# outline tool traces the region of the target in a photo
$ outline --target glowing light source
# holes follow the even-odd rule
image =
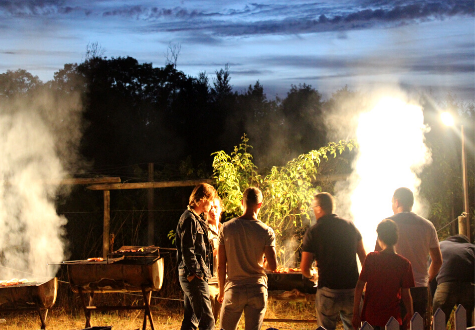
[[[443,112],[441,115],[441,119],[444,124],[448,126],[453,126],[454,124],[454,120],[452,115],[448,112]]]
[[[423,204],[418,197],[418,192],[420,181],[418,175],[424,166],[431,162],[430,151],[424,143],[424,133],[428,130],[425,125],[421,107],[396,98],[382,98],[370,110],[360,115],[357,131],[358,155],[353,165],[353,172],[344,190],[337,191],[338,205],[349,209],[349,215],[363,236],[363,242],[367,252],[373,251],[376,240],[376,225],[385,218],[392,215],[391,201],[394,190],[400,187],[407,187],[415,193],[416,201],[414,212],[425,215]]]

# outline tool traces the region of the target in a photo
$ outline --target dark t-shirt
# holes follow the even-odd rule
[[[393,316],[401,326],[402,322],[400,311],[401,288],[410,288],[414,286],[414,279],[411,264],[407,259],[399,255],[381,252],[371,252],[367,256],[360,275],[360,280],[366,282],[366,290],[361,320],[366,321],[373,326],[377,326],[384,327],[391,316]]]
[[[475,245],[464,241],[453,236],[448,238],[444,241],[440,242],[440,246],[443,262],[442,266],[437,276],[437,282],[438,284],[446,282],[475,282]]]
[[[332,289],[351,289],[355,288],[358,278],[358,272],[356,256],[357,248],[357,244],[362,238],[360,233],[353,223],[347,220],[340,218],[333,213],[332,215],[326,215],[318,219],[316,224],[308,229],[304,237],[302,251],[312,253],[317,261],[318,273],[319,277],[318,282],[318,287],[326,287]]]

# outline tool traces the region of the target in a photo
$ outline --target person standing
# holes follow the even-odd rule
[[[328,330],[335,330],[339,315],[346,330],[352,329],[353,310],[355,287],[358,280],[358,274],[357,255],[362,265],[366,257],[361,234],[352,222],[338,217],[334,212],[334,201],[331,194],[323,192],[314,196],[312,206],[317,222],[307,230],[304,236],[302,248],[302,257],[300,265],[303,275],[315,282],[317,278],[317,274],[312,274],[311,267],[314,260],[318,269],[318,284],[316,296],[316,310],[318,325]]]
[[[395,245],[398,239],[398,228],[395,222],[389,219],[385,219],[377,225],[378,243],[384,249],[380,252],[372,252],[367,255],[364,263],[356,286],[353,313],[353,326],[355,330],[361,328],[361,322],[367,321],[375,330],[383,330],[391,317],[394,317],[402,327],[406,330],[413,313],[412,308],[412,299],[410,293],[410,288],[414,286],[414,279],[411,265],[409,261],[395,252]],[[401,299],[403,302],[407,311],[404,321],[401,317],[400,306]],[[360,307],[363,290],[366,285],[363,307],[360,315]]]
[[[211,245],[213,249],[213,277],[210,278],[208,282],[210,292],[210,296],[213,314],[215,321],[217,320],[220,312],[221,307],[221,303],[218,301],[219,289],[217,271],[218,260],[217,256],[218,244],[219,233],[222,229],[222,224],[220,223],[220,219],[223,208],[222,202],[218,195],[212,202],[210,210],[207,217],[208,231],[208,237]]]
[[[466,312],[467,327],[473,326],[473,315],[475,295],[475,245],[469,242],[468,238],[464,235],[454,235],[441,242],[440,247],[443,259],[442,265],[436,278],[437,282],[437,288],[434,295],[433,302],[433,309],[434,313],[439,307],[445,314],[447,323],[453,308],[460,304],[465,308]]]
[[[258,188],[250,187],[244,191],[242,203],[244,210],[243,215],[225,223],[219,236],[218,259],[219,301],[223,303],[220,318],[220,328],[227,330],[235,330],[243,311],[245,315],[245,330],[259,330],[262,326],[267,304],[267,276],[265,270],[274,271],[277,267],[275,244],[275,235],[273,229],[259,220],[258,215],[262,205],[263,198],[262,193]]]
[[[212,311],[209,288],[207,280],[212,276],[212,267],[213,251],[208,238],[208,227],[201,214],[210,212],[211,203],[217,195],[216,191],[210,184],[202,183],[195,187],[190,196],[188,208],[181,216],[177,225],[176,234],[177,261],[178,265],[179,281],[184,294],[184,315],[181,327],[181,330],[211,330],[215,329],[215,322]]]
[[[410,261],[412,266],[415,284],[410,290],[413,301],[413,310],[421,315],[424,321],[424,325],[427,330],[430,326],[430,313],[426,313],[429,308],[429,289],[428,285],[431,280],[435,278],[442,264],[442,257],[436,230],[432,222],[412,212],[412,208],[414,203],[414,196],[412,191],[404,186],[395,190],[392,200],[392,208],[394,215],[388,218],[395,222],[398,226],[399,234],[399,239],[396,245],[396,252]],[[404,305],[401,305],[401,312],[403,319],[406,313]],[[375,251],[382,251],[377,241]],[[429,268],[428,264],[428,259],[429,255],[432,260]]]

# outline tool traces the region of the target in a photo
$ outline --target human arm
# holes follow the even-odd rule
[[[196,236],[198,233],[198,227],[200,227],[193,218],[192,214],[188,214],[180,223],[180,230],[176,233],[180,235],[180,246],[182,254],[183,261],[190,273],[187,278],[190,282],[196,275],[198,278],[202,278],[201,269],[199,262],[195,253],[195,246]]]
[[[267,270],[271,271],[275,271],[277,268],[277,264],[275,247],[273,246],[265,246],[264,251],[265,259],[263,265],[263,267]]]
[[[360,307],[362,296],[363,290],[366,283],[363,280],[359,279],[356,285],[355,290],[354,300],[352,324],[355,330],[358,330],[361,326],[361,320]]]
[[[314,254],[312,253],[303,251],[300,266],[303,276],[310,279],[311,281],[315,282],[315,278],[317,275],[316,273],[312,273],[311,271],[311,267],[314,260]]]
[[[431,263],[429,269],[429,283],[436,277],[442,265],[442,255],[440,250],[440,246],[437,246],[437,247],[429,249],[429,253],[431,258]]]
[[[224,298],[224,289],[226,278],[226,266],[227,262],[225,246],[223,245],[219,245],[218,248],[218,277],[219,291],[218,300],[221,304]]]
[[[414,313],[413,308],[413,302],[412,297],[410,292],[410,288],[401,288],[401,297],[402,299],[407,312],[405,317],[403,321],[403,329],[409,328],[410,320],[411,320]]]
[[[366,252],[363,243],[362,239],[357,242],[357,254],[361,264],[362,265],[364,264],[366,257]]]

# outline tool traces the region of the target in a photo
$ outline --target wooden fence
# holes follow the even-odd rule
[[[458,305],[458,306],[455,312],[454,323],[454,330],[467,330],[466,310],[462,305]],[[434,314],[432,324],[432,330],[446,330],[446,317],[444,312],[439,308]],[[416,312],[413,316],[410,322],[410,330],[424,330],[423,320],[421,316]],[[386,330],[399,330],[400,328],[398,321],[393,317],[391,317],[385,327]],[[372,326],[366,322],[362,326],[361,330],[373,330]]]
[[[467,329],[466,310],[462,305],[458,305],[458,306],[455,312],[454,325],[454,330],[475,330],[475,327],[473,326]],[[446,317],[444,312],[440,308],[434,313],[432,325],[432,330],[446,330]],[[423,320],[421,316],[416,312],[413,316],[410,322],[410,330],[424,330]],[[393,317],[391,317],[385,326],[385,330],[401,330],[398,321]],[[369,323],[365,322],[364,323],[360,330],[373,330],[373,327]],[[327,330],[323,327],[318,327],[317,330]],[[269,328],[266,330],[279,330],[274,328]]]

